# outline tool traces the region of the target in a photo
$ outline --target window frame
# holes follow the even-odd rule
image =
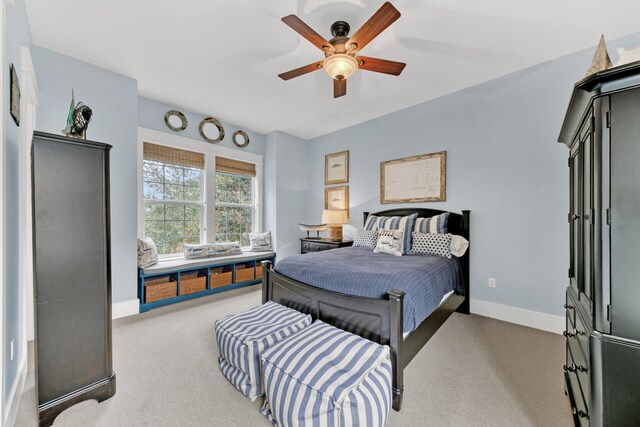
[[[258,212],[256,200],[257,198],[257,187],[256,183],[257,181],[257,177],[251,177],[252,193],[252,199],[249,204],[229,203],[215,203],[215,207],[232,207],[251,208],[253,209],[252,222],[252,227],[254,234],[256,231],[256,224],[257,212]],[[234,176],[246,176],[248,175],[243,175],[224,172],[215,172],[214,179],[215,182],[215,175],[220,174]],[[215,210],[213,213],[214,217],[212,220],[215,226]],[[243,248],[248,248],[251,246],[243,246]]]
[[[169,199],[156,200],[144,198],[144,183],[147,182],[166,185],[166,181],[162,183],[158,183],[153,181],[144,181],[144,157],[141,162],[143,171],[142,176],[142,188],[143,186],[142,199],[143,207],[141,215],[142,215],[142,234],[144,235],[144,215],[146,205],[159,204],[163,205],[200,206],[200,234],[199,238],[201,242],[205,237],[204,225],[206,220],[204,216],[205,208],[205,193],[204,184],[206,180],[205,177],[205,169],[203,169],[200,178],[200,184],[201,196],[199,202],[193,201]],[[178,258],[183,255],[179,253],[161,254],[157,255],[159,259],[169,259]],[[153,162],[166,165],[170,165],[174,167],[187,168],[189,167],[177,166],[157,161],[153,161]],[[165,216],[163,222],[167,221]],[[192,170],[196,168],[188,168]]]
[[[201,242],[215,242],[215,160],[218,156],[255,164],[256,168],[256,175],[253,179],[253,207],[254,211],[253,224],[253,233],[262,232],[264,212],[262,208],[264,155],[262,155],[213,144],[146,128],[138,127],[138,175],[137,179],[138,189],[138,229],[137,233],[139,238],[144,237],[144,220],[145,204],[143,186],[143,142],[172,147],[204,154],[205,158],[205,165],[201,179],[202,198],[201,221]],[[181,258],[182,254],[164,255],[162,259]],[[188,202],[178,202],[183,204]]]

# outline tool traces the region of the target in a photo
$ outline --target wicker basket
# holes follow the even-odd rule
[[[255,277],[255,268],[252,266],[242,265],[238,265],[240,266],[236,266],[236,275],[235,282],[238,283],[250,281],[253,281]]]
[[[180,295],[186,295],[199,292],[206,290],[206,275],[203,275],[197,272],[191,273],[181,274],[180,281]]]
[[[262,264],[261,266],[260,264],[256,266],[256,279],[261,279],[263,275],[262,274]]]
[[[214,271],[212,268],[210,278],[210,289],[226,286],[232,284],[232,271],[224,271],[221,269]]]
[[[151,279],[145,279],[145,302],[149,303],[176,297],[177,295],[177,281],[169,276]]]

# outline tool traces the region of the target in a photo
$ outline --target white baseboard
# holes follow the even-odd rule
[[[139,301],[136,297],[136,299],[115,303],[112,304],[112,320],[133,315],[139,314]]]
[[[18,411],[25,385],[27,374],[27,363],[28,357],[25,353],[20,363],[18,378],[10,392],[6,402],[7,404],[6,416],[3,425],[10,427],[14,426],[17,417]]]
[[[565,317],[548,314],[520,308],[500,304],[471,298],[470,309],[471,313],[493,318],[511,323],[560,334],[565,330]]]

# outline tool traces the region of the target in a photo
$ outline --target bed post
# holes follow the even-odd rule
[[[389,303],[390,315],[390,343],[392,371],[392,408],[398,412],[401,408],[404,388],[403,381],[403,372],[402,359],[400,351],[403,339],[403,302],[405,294],[403,291],[396,290],[392,290],[388,292],[390,304]]]
[[[461,266],[463,273],[465,292],[465,299],[456,311],[465,314],[470,314],[470,269],[469,260],[471,247],[469,247],[463,257],[460,258]],[[462,213],[463,218],[462,229],[463,236],[469,241],[470,229],[470,210],[463,210]]]
[[[271,265],[272,264],[270,260],[266,260],[261,262],[262,268],[262,303],[264,304],[270,300],[271,294],[269,287],[269,279],[270,275]]]

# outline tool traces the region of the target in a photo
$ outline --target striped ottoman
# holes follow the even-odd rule
[[[391,406],[391,386],[392,372],[388,346],[382,346],[353,334],[343,331],[318,320],[312,326],[266,350],[261,354],[261,359],[266,398],[261,412],[278,426],[322,425],[333,426],[384,426]]]
[[[223,374],[235,387],[252,401],[264,393],[260,373],[259,356],[264,349],[311,325],[311,316],[303,314],[270,301],[241,314],[228,316],[215,323],[215,333],[220,353],[219,362]]]

